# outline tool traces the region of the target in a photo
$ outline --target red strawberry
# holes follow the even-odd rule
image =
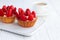
[[[16,11],[16,7],[12,10],[15,11]]]
[[[21,20],[26,21],[27,19],[25,15],[21,15],[20,18]]]
[[[16,11],[15,13],[15,17],[16,15],[17,19],[19,19],[19,15]]]
[[[34,17],[33,16],[31,13],[28,17],[28,20],[32,21]]]
[[[35,18],[36,16],[36,15],[35,11],[32,11],[32,14]]]
[[[13,14],[15,14],[16,10],[16,6],[12,11]]]
[[[2,9],[0,9],[0,16],[4,16],[4,13]]]
[[[30,9],[26,9],[25,15],[27,16],[31,14],[31,13]]]
[[[7,10],[7,8],[5,4],[2,8],[2,9],[5,13]]]
[[[19,15],[24,15],[24,10],[21,8],[18,9]]]
[[[6,16],[8,17],[12,16],[12,9],[9,9],[7,12]]]
[[[7,10],[9,10],[9,6],[7,6]]]
[[[10,8],[8,9],[14,9],[13,5],[12,5],[8,7]]]

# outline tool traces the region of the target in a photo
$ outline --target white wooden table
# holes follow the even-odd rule
[[[0,40],[60,40],[60,16],[58,15],[60,11],[58,10],[59,8],[57,9],[58,5],[55,2],[56,0],[54,0],[52,1],[52,0],[48,1],[47,0],[37,0],[41,2],[42,1],[42,2],[46,2],[51,6],[50,8],[48,17],[47,17],[46,22],[43,24],[43,26],[41,26],[41,29],[39,31],[37,31],[37,33],[34,35],[30,37],[17,36],[20,36],[6,32],[0,30]],[[11,1],[5,0],[4,1],[2,0],[0,1],[0,7],[1,5],[4,4],[5,1],[5,4],[9,5],[9,4],[14,4],[14,5],[17,5],[17,7],[19,7],[19,3],[21,5],[19,1],[16,1],[14,0],[14,3],[13,0],[10,0]],[[50,3],[53,4],[53,5],[50,5]],[[23,5],[21,6],[20,7],[23,7],[24,8]],[[60,1],[58,0],[57,3]],[[24,0],[25,2],[26,0]],[[57,11],[56,10],[57,9]],[[23,0],[22,0],[23,1]],[[28,1],[28,0],[27,0]],[[8,3],[9,2],[9,3]],[[18,3],[17,2],[18,2]],[[51,3],[52,2],[52,3]],[[18,4],[18,5],[17,4]],[[56,4],[56,5],[55,5]],[[54,6],[53,5],[54,5]],[[56,6],[57,5],[57,6]],[[30,6],[29,6],[30,7]],[[55,6],[55,7],[54,7]],[[56,8],[56,9],[55,9]],[[58,12],[57,12],[58,11]]]

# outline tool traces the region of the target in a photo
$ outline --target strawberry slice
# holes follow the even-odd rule
[[[35,11],[32,11],[32,16],[33,14],[34,18],[36,18],[36,14]]]
[[[0,9],[0,16],[4,16],[4,13],[2,9]]]
[[[20,18],[20,20],[24,21],[28,20],[27,19],[25,15],[21,15]]]
[[[25,15],[28,16],[32,13],[31,12],[30,9],[26,9]]]
[[[9,9],[7,12],[6,16],[8,17],[12,16],[12,9]]]
[[[2,9],[5,13],[7,10],[7,8],[5,4],[2,8]]]
[[[31,13],[28,17],[28,20],[32,21],[34,17]]]
[[[21,8],[18,9],[19,15],[24,15],[24,10]]]

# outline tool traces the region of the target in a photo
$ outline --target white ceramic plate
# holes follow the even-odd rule
[[[20,35],[26,36],[30,36],[37,32],[38,28],[39,30],[41,26],[45,20],[45,17],[38,17],[37,21],[33,27],[29,28],[23,28],[16,23],[17,22],[10,24],[0,23],[0,30],[1,30],[15,34]]]

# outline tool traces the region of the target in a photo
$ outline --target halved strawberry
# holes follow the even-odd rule
[[[24,10],[21,8],[18,9],[19,15],[24,15]]]
[[[35,18],[36,16],[36,15],[35,11],[32,11],[32,14]]]
[[[28,16],[32,13],[31,12],[30,9],[26,9],[25,15]]]
[[[2,8],[2,9],[5,13],[7,10],[7,8],[5,4]]]
[[[8,9],[10,10],[7,10],[7,12],[6,16],[9,17],[13,15],[12,13],[12,9]]]
[[[20,18],[20,20],[24,21],[28,20],[27,19],[25,15],[21,15]]]
[[[34,17],[31,13],[28,17],[28,20],[32,21]]]
[[[4,16],[4,13],[2,9],[0,9],[0,16]]]

